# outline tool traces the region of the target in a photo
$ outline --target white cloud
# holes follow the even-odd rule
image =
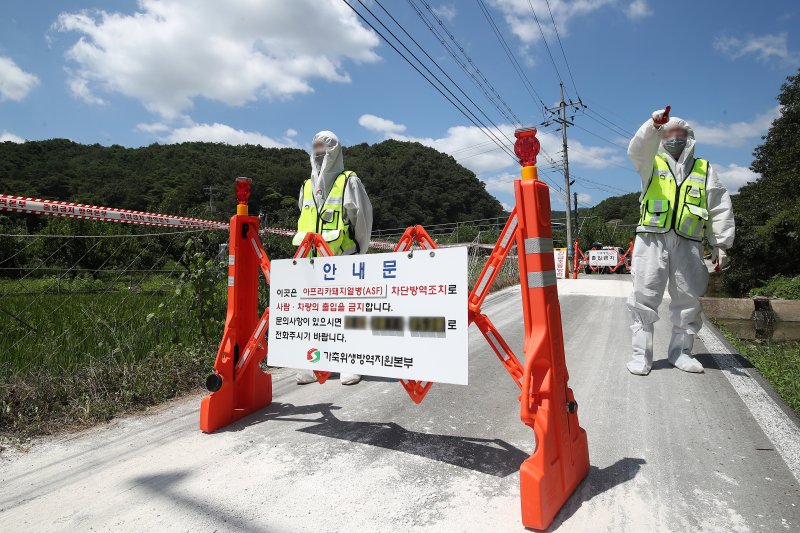
[[[722,183],[730,193],[736,193],[745,184],[760,178],[760,174],[754,172],[748,168],[734,164],[730,164],[726,166],[720,166],[714,165],[713,167]]]
[[[755,139],[759,138],[766,133],[775,118],[780,117],[780,105],[764,113],[759,114],[750,122],[742,121],[728,124],[718,123],[705,124],[690,121],[698,143],[722,146],[731,146],[735,147],[742,146]]]
[[[137,124],[136,129],[144,132],[154,134],[158,133],[162,133],[169,130],[170,128],[169,126],[163,123],[159,122],[155,122],[153,123],[143,123]]]
[[[388,119],[383,118],[370,114],[363,114],[358,120],[359,125],[373,131],[387,135],[392,134],[396,134],[404,132],[407,129],[405,125],[396,123]]]
[[[90,89],[88,83],[88,79],[77,77],[68,78],[67,84],[70,91],[74,96],[89,104],[98,105],[105,105],[107,102],[103,99],[93,94]]]
[[[588,194],[582,193],[578,193],[577,198],[579,203],[587,204],[591,203],[592,199],[592,196]]]
[[[53,27],[59,31],[80,33],[79,39],[65,54],[70,62],[70,88],[85,101],[90,95],[102,101],[94,92],[117,93],[142,101],[146,108],[167,118],[173,118],[192,105],[195,98],[200,97],[238,106],[261,98],[286,98],[295,94],[312,92],[311,80],[318,79],[333,82],[350,82],[343,65],[345,61],[370,62],[380,59],[373,50],[379,45],[378,37],[362,25],[346,5],[336,0],[253,1],[197,2],[186,0],[139,0],[137,13],[129,14],[102,11],[62,13]]]
[[[265,147],[288,147],[296,145],[288,139],[286,142],[277,140],[257,132],[240,130],[224,124],[216,123],[210,124],[202,123],[174,129],[161,139],[165,142],[172,143],[177,143],[197,141],[226,143],[232,145],[242,145],[246,144],[259,145]]]
[[[514,180],[520,177],[519,173],[512,173],[504,173],[489,177],[483,180],[486,185],[487,191],[494,194],[509,194],[513,196],[514,192]]]
[[[7,131],[3,130],[0,134],[0,142],[24,143],[26,140],[18,136]]]
[[[447,21],[452,21],[455,17],[457,13],[456,8],[454,4],[450,4],[448,5],[443,5],[436,7],[432,7],[432,11],[440,18],[444,19]]]
[[[718,36],[713,43],[714,49],[727,55],[733,60],[749,55],[755,56],[758,60],[766,62],[774,58],[787,65],[792,65],[800,59],[800,53],[788,50],[788,35],[784,33],[768,34],[758,36],[749,33],[744,38],[729,36]]]
[[[291,138],[297,136],[298,132],[294,129],[290,128],[286,130],[285,135],[287,137]]]
[[[506,22],[514,34],[525,44],[535,43],[541,40],[541,36],[531,11],[531,2],[541,24],[546,39],[555,38],[555,34],[548,9],[548,3],[544,0],[515,0],[491,0],[491,4],[503,14]],[[568,32],[568,21],[577,16],[586,15],[606,6],[616,5],[618,0],[577,0],[573,1],[561,0],[549,0],[549,8],[552,13],[561,36],[565,36]]]
[[[40,84],[39,78],[33,74],[24,71],[10,58],[4,56],[0,56],[0,101],[7,100],[20,101],[24,99],[34,88]]]
[[[483,128],[472,126],[454,126],[448,129],[446,135],[438,138],[428,137],[418,137],[401,134],[406,130],[406,126],[374,115],[363,115],[359,120],[359,124],[371,130],[383,133],[385,137],[406,141],[417,142],[453,156],[458,162],[478,175],[500,171],[517,165],[517,161],[497,146],[485,133]],[[570,144],[570,162],[578,166],[593,168],[604,168],[614,164],[622,164],[624,161],[616,148],[586,145],[574,139]],[[563,148],[560,135],[540,131],[538,135],[543,151],[554,157]],[[500,134],[495,130],[490,130],[501,139],[508,148],[512,150],[514,138],[514,125],[499,124]],[[540,165],[545,165],[548,161],[544,154],[539,154]]]
[[[625,12],[628,17],[633,20],[644,18],[653,14],[653,12],[648,5],[647,0],[634,0],[625,8]]]

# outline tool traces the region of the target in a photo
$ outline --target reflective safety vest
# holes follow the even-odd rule
[[[691,240],[702,241],[708,217],[706,192],[707,186],[708,160],[696,159],[690,174],[684,180],[679,187],[667,161],[663,156],[657,155],[654,162],[653,173],[640,205],[640,217],[636,231],[650,233],[666,233],[673,229],[679,235]]]
[[[297,227],[297,232],[293,239],[293,245],[298,246],[309,232],[320,234],[330,247],[334,255],[346,255],[359,252],[358,245],[355,240],[351,226],[344,221],[343,202],[348,179],[355,173],[351,171],[345,171],[337,176],[320,211],[315,202],[312,183],[310,179],[306,180],[303,187],[303,203]]]

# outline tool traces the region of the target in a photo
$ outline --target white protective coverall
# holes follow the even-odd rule
[[[321,165],[317,162],[312,149],[310,158],[312,169],[310,178],[312,182],[316,205],[322,206],[337,176],[345,170],[343,162],[342,150],[337,136],[332,131],[321,131],[314,136],[312,145],[321,142],[326,145],[326,153]],[[370,242],[373,218],[372,205],[361,181],[355,173],[348,180],[344,195],[343,204],[346,219],[354,231],[354,237],[359,246],[360,253],[366,253]],[[301,184],[298,201],[298,206],[301,211],[303,207],[303,188]]]
[[[653,360],[653,332],[664,290],[667,285],[670,297],[670,317],[673,325],[671,341],[668,350],[668,359],[674,366],[689,372],[703,372],[703,367],[691,354],[694,338],[702,327],[700,296],[706,291],[709,273],[703,258],[703,243],[681,237],[672,230],[662,234],[639,232],[636,236],[631,267],[633,290],[626,303],[632,314],[632,338],[633,356],[627,367],[631,373],[645,375],[649,373]],[[642,198],[650,182],[656,154],[664,155],[679,187],[694,165],[694,132],[687,122],[673,116],[665,126],[657,127],[650,119],[641,126],[629,144],[628,155],[642,179]],[[733,245],[735,229],[731,200],[727,191],[721,183],[713,167],[709,163],[706,192],[708,215],[705,237],[712,248],[726,250]],[[662,128],[680,127],[687,131],[687,144],[677,160],[665,150],[661,142]]]
[[[317,160],[313,149],[310,157],[312,169],[310,177],[317,207],[324,205],[326,198],[338,175],[344,171],[342,149],[337,136],[332,131],[321,131],[315,135],[312,141],[312,146],[319,143],[324,143],[326,147],[324,158],[320,164]],[[356,174],[352,174],[348,180],[343,199],[343,210],[347,221],[354,231],[354,239],[358,244],[360,253],[366,253],[370,243],[373,218],[373,209],[363,184]],[[311,370],[299,370],[296,376],[297,383],[304,384],[314,382],[316,378]],[[341,374],[340,379],[341,383],[347,385],[357,384],[362,377],[355,374]],[[301,185],[298,202],[299,210],[303,209],[303,186]]]

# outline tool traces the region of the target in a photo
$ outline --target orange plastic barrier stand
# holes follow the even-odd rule
[[[553,251],[549,188],[536,178],[535,167],[523,167],[523,175],[531,178],[515,181],[516,212],[519,217],[517,240],[524,322],[524,351],[525,357],[520,414],[522,421],[533,429],[536,437],[536,449],[520,467],[520,490],[523,526],[545,530],[577,486],[588,475],[589,461],[586,431],[579,426],[576,402],[568,381]]]
[[[432,249],[437,248],[436,244],[424,228],[420,224],[406,229],[394,249],[395,252],[410,251],[415,243],[423,249]],[[432,386],[432,382],[425,382],[408,379],[401,379],[400,383],[416,405],[421,403]]]
[[[258,315],[258,272],[260,268],[269,281],[269,263],[258,235],[259,218],[238,214],[231,218],[228,269],[228,304],[224,331],[214,365],[215,371],[207,380],[207,388],[213,392],[201,400],[200,427],[202,431],[210,433],[271,403],[272,399],[272,384],[271,375],[261,370],[260,363],[266,355],[267,347],[263,337],[268,321],[268,308],[260,319]]]

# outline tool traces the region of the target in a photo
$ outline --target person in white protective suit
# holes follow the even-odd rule
[[[713,168],[707,161],[694,157],[695,141],[693,130],[685,120],[668,116],[668,110],[658,110],[639,129],[629,143],[628,155],[642,179],[640,218],[637,228],[632,261],[633,290],[627,302],[632,318],[632,338],[633,356],[626,366],[633,375],[648,375],[653,364],[653,333],[665,287],[669,290],[672,335],[668,350],[668,361],[674,366],[687,372],[703,372],[703,365],[693,357],[691,352],[695,336],[702,327],[700,297],[707,288],[709,273],[703,258],[703,241],[704,237],[712,249],[712,260],[720,270],[727,267],[726,250],[733,245],[735,229],[731,200]]]
[[[362,182],[354,172],[344,170],[342,148],[336,135],[329,131],[321,131],[315,135],[312,142],[311,165],[312,169],[311,174],[300,189],[299,200],[300,215],[297,230],[293,242],[294,246],[298,246],[308,232],[318,233],[324,238],[335,255],[349,255],[367,252],[371,235],[373,216],[372,206]],[[296,376],[297,384],[305,384],[315,382],[316,378],[311,370],[299,370]],[[343,385],[352,385],[361,381],[361,376],[356,374],[343,374],[339,377]]]

